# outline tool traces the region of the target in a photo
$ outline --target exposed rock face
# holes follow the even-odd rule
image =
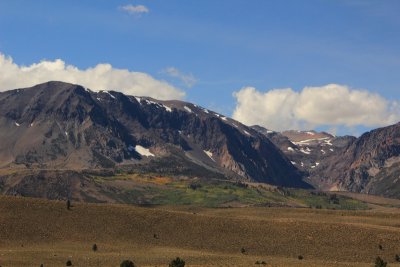
[[[189,103],[178,101],[160,101],[144,97],[135,97],[112,91],[94,92],[81,86],[59,82],[50,82],[29,88],[14,90],[0,93],[0,167],[8,168],[61,169],[73,170],[95,168],[108,168],[127,166],[155,171],[175,173],[198,171],[214,176],[223,175],[224,177],[245,179],[285,186],[298,187],[310,187],[302,179],[301,174],[268,138],[254,130],[224,116]]]
[[[345,148],[357,138],[348,136],[342,137],[336,137],[325,132],[305,131],[292,131],[276,132],[268,130],[260,126],[253,126],[252,128],[267,136],[274,144],[278,146],[285,155],[290,159],[291,163],[302,171],[308,176],[312,176],[314,173],[318,175],[323,163],[342,154]]]
[[[394,125],[374,130],[364,134],[358,138],[348,136],[340,137],[336,137],[326,133],[317,133],[313,131],[305,132],[299,131],[273,132],[259,126],[253,126],[253,128],[264,134],[285,153],[286,156],[291,160],[292,164],[299,168],[308,177],[308,181],[316,187],[325,190],[341,190],[382,195],[392,197],[400,198],[400,124]]]
[[[337,185],[338,189],[345,189],[350,191],[377,194],[393,197],[400,197],[400,124],[394,125],[374,130],[364,134],[356,140],[340,155],[328,162],[321,171],[320,175],[322,178],[329,177],[330,180]]]

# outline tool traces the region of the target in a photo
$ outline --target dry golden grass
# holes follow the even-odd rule
[[[65,262],[70,258],[74,266],[118,266],[123,259],[132,259],[139,266],[167,266],[170,260],[178,256],[184,258],[188,266],[260,266],[255,264],[256,260],[268,262],[268,266],[372,266],[376,257],[380,256],[389,262],[391,266],[400,266],[394,262],[394,254],[400,254],[400,212],[397,208],[386,212],[372,211],[345,211],[278,208],[256,208],[210,209],[186,206],[148,208],[124,205],[73,203],[72,209],[68,211],[64,202],[12,197],[0,197],[0,266],[65,266]],[[98,251],[94,252],[90,249],[95,242],[98,246]],[[246,255],[240,252],[242,247],[246,249]],[[302,255],[305,260],[298,260],[297,255]],[[378,249],[379,244],[383,246],[383,250]]]

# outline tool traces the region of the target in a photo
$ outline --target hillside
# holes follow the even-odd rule
[[[384,195],[386,196],[400,198],[400,124],[381,128],[365,133],[352,143],[344,152],[333,160],[323,165],[320,175],[322,179],[326,179],[336,186],[339,190],[343,189],[355,192]],[[338,170],[342,170],[341,174]]]
[[[65,266],[66,260],[71,260],[74,266],[118,266],[123,259],[131,259],[139,266],[166,266],[170,260],[178,256],[183,258],[189,266],[255,266],[256,261],[265,261],[268,266],[371,266],[378,255],[389,262],[390,266],[400,266],[394,262],[394,255],[399,254],[400,230],[399,226],[400,214],[398,209],[390,209],[384,212],[370,211],[344,211],[305,209],[265,208],[213,209],[198,208],[190,206],[146,208],[122,205],[73,203],[71,210],[67,210],[64,202],[12,197],[0,197],[0,265],[12,267],[17,266]],[[94,243],[99,247],[97,252],[91,251]],[[245,248],[245,253],[241,253],[241,248]],[[299,255],[303,256],[303,260],[298,259]]]
[[[400,198],[400,181],[399,177],[400,171],[400,124],[393,125],[373,130],[362,135],[358,138],[348,136],[338,137],[325,133],[318,133],[314,131],[286,131],[281,133],[271,131],[259,126],[253,126],[253,128],[268,137],[290,160],[292,164],[301,170],[311,184],[322,190],[341,191],[346,191],[381,195],[389,197]]]
[[[149,98],[129,96],[113,91],[105,91],[95,92],[81,86],[59,82],[50,82],[29,88],[0,92],[0,140],[0,167],[7,170],[13,169],[22,170],[64,170],[107,169],[144,170],[165,174],[199,176],[230,179],[241,179],[292,187],[311,187],[303,181],[300,173],[270,140],[252,129],[221,115],[193,104],[179,101],[159,101]]]

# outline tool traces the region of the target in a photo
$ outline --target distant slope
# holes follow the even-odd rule
[[[329,161],[333,158],[335,158],[343,153],[347,146],[353,142],[356,138],[351,136],[337,137],[324,132],[306,131],[291,131],[277,132],[268,130],[260,126],[252,126],[252,128],[263,134],[271,140],[275,145],[279,147],[284,154],[289,158],[292,164],[304,172],[307,176],[311,176],[314,174],[318,175],[319,171],[322,167],[322,163]],[[317,181],[316,186],[320,185]]]
[[[266,136],[276,145],[280,148],[296,167],[303,171],[313,185],[323,190],[344,191],[358,192],[400,198],[400,124],[396,124],[391,126],[381,128],[368,132],[357,138],[349,136],[337,137],[324,133],[296,131],[274,132],[259,126],[253,126],[253,128]]]
[[[356,140],[345,150],[343,154],[338,156],[324,166],[320,174],[323,177],[329,177],[330,180],[337,185],[338,189],[344,189],[355,192],[359,192],[382,195],[400,198],[400,124],[396,124],[391,126],[381,128],[365,133]]]
[[[178,101],[158,101],[150,98],[129,96],[113,91],[94,92],[82,86],[59,82],[49,82],[29,88],[13,90],[0,93],[0,139],[5,141],[0,143],[0,163],[3,168],[57,169],[74,170],[93,168],[121,168],[175,174],[187,174],[217,177],[238,178],[292,187],[310,187],[307,183],[303,182],[301,174],[268,138],[250,128],[216,113],[189,103]]]

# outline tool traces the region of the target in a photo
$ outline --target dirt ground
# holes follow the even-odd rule
[[[17,197],[4,197],[0,198],[0,263],[1,267],[16,266],[65,266],[67,260],[71,260],[74,266],[117,266],[125,259],[131,259],[138,266],[167,266],[173,258],[180,257],[186,261],[186,266],[372,266],[377,255],[389,262],[388,266],[400,266],[400,263],[395,263],[395,255],[400,253],[400,210],[396,208],[382,210],[352,211],[322,210],[303,208],[230,208],[211,209],[188,206],[175,206],[141,207],[125,205],[73,203],[71,210],[67,210],[65,202]],[[95,253],[92,248],[93,243],[99,247]],[[265,265],[255,263],[265,261]]]

